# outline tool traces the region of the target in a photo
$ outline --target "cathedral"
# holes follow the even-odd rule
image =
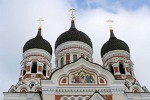
[[[71,25],[66,32],[64,32],[56,39],[54,51],[51,46],[49,42],[42,37],[42,30],[41,26],[39,26],[37,34],[35,37],[27,41],[23,47],[23,57],[21,63],[19,80],[16,84],[11,86],[8,92],[4,92],[4,100],[150,100],[150,94],[146,87],[142,87],[135,77],[133,69],[134,67],[132,62],[130,58],[130,49],[128,45],[122,40],[116,37],[111,26],[111,20],[107,20],[110,24],[110,35],[109,39],[105,42],[100,51],[101,57],[103,63],[102,65],[96,64],[98,63],[93,62],[93,47],[91,39],[83,32],[78,30],[75,26],[75,22],[73,13],[72,11],[71,21]],[[55,66],[52,66],[51,62],[52,56],[53,51],[55,55]],[[42,21],[41,19],[38,21]]]

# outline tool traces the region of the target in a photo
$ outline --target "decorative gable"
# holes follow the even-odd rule
[[[94,91],[96,92],[91,96],[89,100],[108,100],[106,98],[101,95],[98,91]]]

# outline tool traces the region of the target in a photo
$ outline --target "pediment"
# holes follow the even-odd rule
[[[101,95],[98,91],[94,91],[96,92],[91,96],[89,100],[108,100],[106,98]]]
[[[50,79],[51,80],[57,84],[60,85],[84,85],[82,84],[87,85],[93,85],[108,86],[110,82],[111,81],[115,80],[114,76],[107,70],[103,68],[101,68],[103,67],[97,64],[95,64],[86,60],[82,58],[77,61],[73,63],[67,65],[62,68],[60,68],[53,72],[53,73]]]

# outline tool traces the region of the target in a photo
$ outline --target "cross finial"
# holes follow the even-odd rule
[[[74,17],[74,13],[76,10],[72,8],[73,9],[68,10],[71,12],[71,18],[70,16],[71,20],[74,20],[75,16]]]
[[[41,29],[41,22],[44,21],[42,18],[40,18],[37,20],[39,23],[39,29]]]
[[[112,24],[111,24],[113,21],[109,19],[107,21],[109,24],[110,30],[112,30]]]

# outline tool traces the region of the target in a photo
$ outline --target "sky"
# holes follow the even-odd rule
[[[7,92],[9,88],[17,83],[19,78],[20,72],[20,63],[22,60],[22,50],[25,43],[30,39],[35,37],[37,33],[38,25],[37,18],[43,18],[45,22],[42,22],[42,36],[48,41],[49,41],[53,49],[52,61],[51,61],[53,69],[55,66],[55,61],[54,48],[55,42],[58,36],[62,33],[66,31],[70,28],[70,12],[68,11],[71,7],[76,9],[75,16],[75,20],[76,28],[81,31],[85,33],[91,38],[93,45],[93,52],[94,50],[93,56],[94,62],[98,63],[102,65],[100,52],[103,45],[109,38],[109,26],[106,21],[109,19],[113,20],[112,26],[116,37],[124,41],[129,45],[130,51],[131,59],[134,64],[134,71],[136,79],[140,82],[141,86],[146,86],[150,91],[150,65],[148,64],[150,61],[149,57],[150,53],[150,47],[149,45],[150,41],[149,37],[150,37],[150,2],[149,0],[41,0],[0,0],[0,100],[2,100],[3,96],[2,92]]]

